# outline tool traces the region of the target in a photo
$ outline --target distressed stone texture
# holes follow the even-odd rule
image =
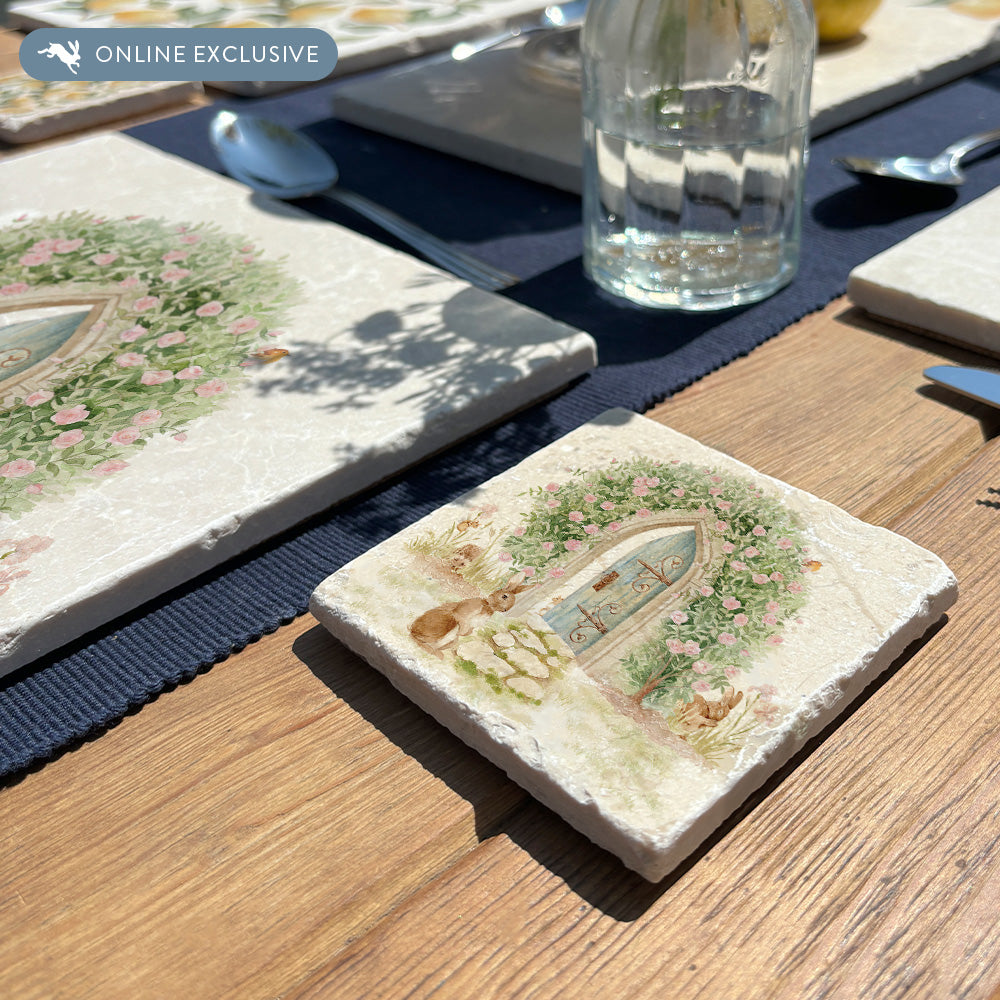
[[[589,336],[326,221],[252,193],[241,184],[114,134],[10,159],[0,166],[0,226],[30,226],[31,219],[78,211],[121,220],[131,216],[168,220],[169,228],[209,224],[246,241],[249,263],[236,259],[232,267],[252,267],[256,257],[279,262],[290,283],[300,284],[274,344],[288,352],[281,360],[248,369],[251,377],[216,409],[186,425],[182,439],[152,431],[119,472],[89,479],[62,502],[47,501],[42,490],[35,508],[19,518],[3,515],[4,539],[49,538],[49,546],[32,554],[0,600],[0,675],[84,633],[551,392],[594,365],[597,351]],[[29,268],[0,295],[0,344],[5,317],[16,316],[19,298],[44,293]],[[131,375],[121,410],[123,427],[143,408],[142,366],[120,370]],[[121,343],[109,319],[103,342],[87,346],[90,353],[143,350],[143,340]],[[80,404],[56,372],[35,387]],[[176,348],[178,360],[162,377],[177,378],[175,369],[196,363],[186,344]],[[99,221],[88,239],[97,251],[128,251],[103,245]],[[38,420],[52,418],[49,402],[37,406]],[[62,460],[55,453],[36,456],[36,465]],[[224,298],[227,276],[221,275],[218,294]],[[31,485],[31,475],[5,481]],[[117,282],[109,282],[108,296],[121,292]],[[87,432],[85,419],[69,425]]]
[[[859,521],[828,503],[775,480],[646,418],[614,409],[358,558],[318,586],[310,607],[321,622],[413,700],[578,829],[650,880],[662,879],[790,756],[831,720],[955,602],[957,581],[938,557],[895,533]],[[640,612],[609,611],[613,558],[621,586],[630,547],[669,532],[702,531],[696,554]],[[505,547],[539,529],[525,511],[554,511],[574,524],[586,524],[557,500],[577,481],[584,482],[594,544],[525,570]],[[794,573],[767,576],[757,564],[771,528],[745,520],[745,545],[730,547],[740,496],[765,498],[786,519],[772,551],[804,553]],[[477,519],[494,577],[442,576],[458,525]],[[491,578],[513,593],[513,605],[455,624],[446,611],[459,600],[492,589]],[[666,636],[664,659],[682,667],[658,694],[656,661],[645,690],[627,662]],[[650,505],[612,522],[595,514],[612,488]],[[415,641],[412,628],[430,608],[437,608],[439,643],[428,650]],[[615,464],[649,460],[657,475],[613,484]],[[618,623],[583,655],[578,634],[618,614]],[[694,510],[693,482],[703,475],[711,511]],[[760,615],[754,605],[755,587],[766,587],[779,596]],[[591,600],[569,577],[589,572],[597,582]],[[558,613],[575,603],[581,612],[576,626],[564,628]],[[771,630],[751,642],[750,611]],[[724,630],[702,624],[711,616],[733,622]],[[678,486],[678,468],[688,470],[685,488]],[[638,587],[651,578],[645,570],[634,578]],[[657,568],[644,548],[642,566]]]

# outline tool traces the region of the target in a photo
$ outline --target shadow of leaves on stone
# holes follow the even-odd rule
[[[399,434],[415,434],[419,426],[449,418],[472,431],[479,419],[461,415],[468,408],[481,406],[484,400],[510,389],[514,399],[525,398],[516,385],[559,358],[564,348],[554,343],[572,332],[501,298],[463,287],[442,303],[432,296],[408,295],[409,304],[382,308],[340,328],[332,317],[328,336],[305,339],[291,330],[281,343],[290,353],[253,380],[253,391],[264,397],[287,395],[289,406],[302,405],[304,422],[315,412],[342,416],[345,421],[371,418],[399,425]],[[350,454],[350,428],[344,427],[343,439],[331,432],[328,443],[337,453]],[[506,409],[502,400],[495,405],[498,416]]]

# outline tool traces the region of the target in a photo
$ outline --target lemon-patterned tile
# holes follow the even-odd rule
[[[15,26],[30,28],[45,26],[80,28],[85,27],[165,26],[210,28],[303,26],[318,27],[330,33],[339,48],[338,71],[351,71],[441,48],[464,37],[485,31],[508,19],[521,17],[546,6],[541,0],[194,0],[30,0],[11,4],[10,17]]]
[[[129,116],[139,115],[186,101],[201,91],[200,83],[182,82],[51,81],[38,81],[20,72],[5,76],[0,75],[0,141],[11,143],[35,142],[68,132],[95,126]]]

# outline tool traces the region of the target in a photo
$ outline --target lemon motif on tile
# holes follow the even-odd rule
[[[821,43],[833,43],[846,41],[857,36],[863,27],[879,7],[881,0],[813,0],[813,6],[816,19],[818,38]]]

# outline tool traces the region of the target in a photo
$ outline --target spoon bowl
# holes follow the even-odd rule
[[[940,161],[935,158],[902,157],[880,159],[859,157],[843,157],[834,161],[852,173],[864,176],[871,176],[918,183],[957,186],[963,184],[966,178],[959,165]]]
[[[344,206],[395,236],[430,261],[481,288],[493,291],[508,287],[519,281],[515,276],[475,258],[357,193],[338,188],[339,172],[335,162],[325,149],[301,133],[264,118],[222,110],[212,120],[209,130],[210,141],[227,173],[256,191],[285,201],[317,195]]]
[[[835,159],[835,163],[847,170],[863,177],[871,176],[918,183],[957,187],[967,179],[960,166],[961,161],[967,154],[980,147],[1000,140],[1000,129],[969,136],[952,144],[934,157],[922,158],[905,156],[881,158],[873,158],[849,156]]]
[[[325,150],[306,136],[267,119],[222,110],[213,120],[210,127],[211,142],[227,173],[255,190],[283,200],[306,197],[323,192],[335,185],[339,178],[339,171],[335,162]]]

